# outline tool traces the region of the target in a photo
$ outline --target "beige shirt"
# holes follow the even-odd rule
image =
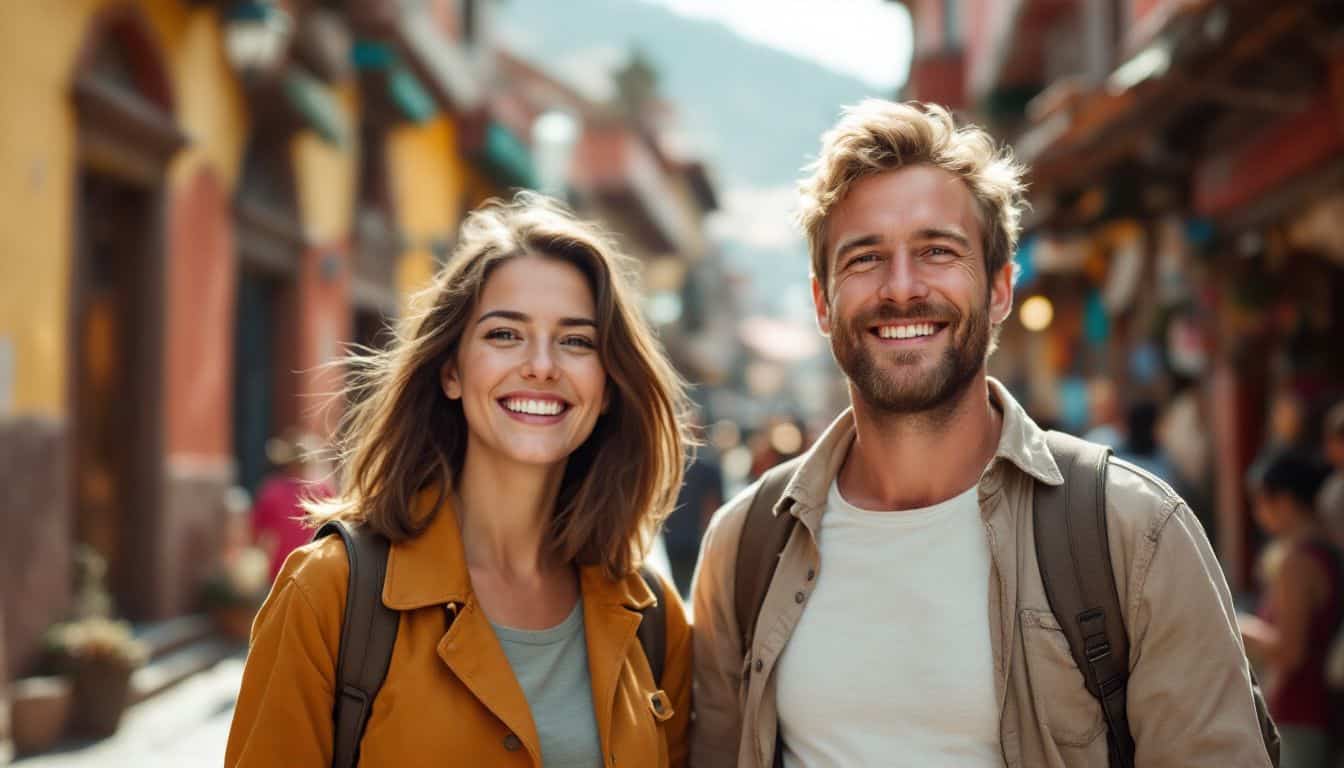
[[[1136,766],[1228,767],[1269,765],[1253,705],[1248,668],[1226,582],[1201,527],[1187,506],[1163,483],[1125,461],[1111,459],[1106,490],[1110,553],[1131,644],[1128,713],[1136,745]],[[990,395],[1004,415],[998,450],[978,482],[977,497],[991,557],[988,611],[1002,759],[1007,767],[1107,766],[1107,747],[1101,708],[1085,688],[1059,624],[1050,611],[1036,561],[1031,516],[1034,483],[1060,484],[1064,481],[1039,429],[999,383],[990,379]],[[734,610],[734,564],[753,486],[719,510],[706,535],[693,589],[695,691],[692,763],[699,768],[772,766],[777,726],[775,666],[808,604],[821,563],[817,538],[829,488],[853,439],[852,414],[843,413],[809,452],[775,510],[798,518],[762,607],[754,647],[743,651]]]

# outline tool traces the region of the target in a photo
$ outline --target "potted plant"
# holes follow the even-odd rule
[[[144,644],[134,638],[129,623],[101,617],[89,617],[56,625],[49,631],[48,644],[58,662],[70,675],[72,686],[71,728],[77,734],[100,738],[113,734],[129,701],[131,675],[146,661],[147,650]]]
[[[20,756],[42,752],[55,746],[63,734],[67,723],[71,702],[71,687],[68,680],[60,676],[42,676],[21,679],[13,683],[10,689],[11,697],[11,734],[15,753]]]

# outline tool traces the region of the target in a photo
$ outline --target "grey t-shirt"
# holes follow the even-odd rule
[[[521,630],[492,625],[515,675],[525,694],[539,735],[543,765],[547,768],[601,768],[602,756],[595,717],[585,638],[581,599],[567,618],[558,626],[538,631]]]

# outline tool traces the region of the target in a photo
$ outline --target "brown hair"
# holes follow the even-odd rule
[[[415,298],[419,308],[399,324],[396,340],[387,351],[355,356],[348,390],[354,403],[343,418],[337,441],[342,490],[335,501],[309,503],[310,523],[336,519],[363,522],[395,542],[416,536],[428,526],[433,516],[413,518],[412,498],[426,488],[436,489],[441,503],[465,461],[468,429],[461,402],[447,399],[440,387],[440,368],[454,355],[490,273],[506,261],[523,256],[554,259],[574,265],[587,278],[596,308],[598,353],[607,374],[612,400],[587,440],[568,458],[551,523],[550,554],[565,563],[600,564],[613,579],[632,572],[642,559],[655,527],[670,511],[680,485],[688,442],[682,417],[686,401],[683,384],[640,314],[628,274],[632,264],[597,226],[578,220],[554,201],[525,191],[509,202],[491,200],[465,218],[455,252],[428,289]]]
[[[845,198],[852,184],[864,177],[917,164],[933,165],[961,178],[975,198],[984,233],[985,264],[990,279],[1014,256],[1024,207],[1022,170],[1006,148],[997,148],[992,137],[976,125],[956,127],[950,114],[941,106],[916,102],[900,103],[870,98],[856,105],[845,108],[839,123],[823,135],[820,156],[805,169],[809,175],[800,184],[801,201],[798,219],[808,238],[812,271],[821,286],[824,298],[829,296],[825,225],[832,209]]]

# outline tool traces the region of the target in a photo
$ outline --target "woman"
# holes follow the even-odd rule
[[[652,530],[674,501],[684,462],[683,387],[641,318],[624,274],[625,263],[602,234],[536,195],[523,193],[511,204],[491,203],[467,217],[456,253],[426,295],[428,310],[404,323],[398,344],[360,366],[342,436],[342,492],[336,501],[310,506],[313,523],[336,519],[368,525],[392,540],[382,602],[402,612],[389,672],[373,706],[360,747],[364,765],[679,766],[686,764],[691,672],[689,628],[675,589],[666,588],[666,649],[661,684],[656,686],[635,632],[653,594],[636,570]],[[253,625],[252,644],[226,752],[226,765],[326,766],[332,762],[333,682],[349,568],[340,537],[328,537],[291,555]]]
[[[1326,768],[1330,760],[1330,707],[1326,679],[1326,662],[1330,642],[1341,623],[1341,563],[1314,514],[1314,500],[1324,478],[1324,470],[1310,458],[1287,451],[1267,457],[1252,478],[1257,524],[1273,539],[1261,564],[1266,593],[1258,616],[1240,616],[1242,633],[1248,652],[1265,666],[1268,709],[1281,730],[1281,768]]]

